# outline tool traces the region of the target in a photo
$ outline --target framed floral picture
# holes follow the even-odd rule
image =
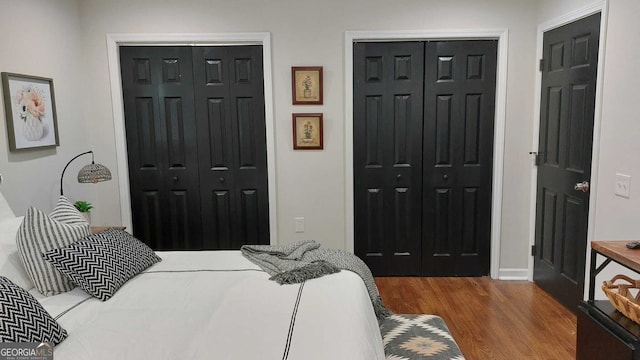
[[[7,125],[8,140],[10,151],[58,146],[59,142],[54,94],[53,79],[47,78],[2,72],[1,74]]]
[[[293,113],[293,140],[294,150],[319,150],[323,149],[323,113]]]
[[[292,87],[293,105],[319,105],[323,104],[323,68],[318,66],[312,67],[292,67]]]

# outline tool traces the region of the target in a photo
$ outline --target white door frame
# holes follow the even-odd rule
[[[267,32],[257,32],[253,33],[209,33],[157,34],[106,34],[108,62],[115,136],[121,215],[122,224],[132,230],[131,204],[125,127],[123,97],[119,56],[119,46],[126,45],[167,46],[206,46],[239,45],[263,45],[263,65],[266,138],[269,205],[270,244],[277,244],[276,175],[273,103],[273,88],[271,54],[271,35]]]
[[[608,10],[608,0],[599,1],[538,25],[537,32],[537,42],[536,59],[541,59],[543,54],[543,39],[544,33],[597,13],[601,13],[600,34],[597,72],[593,132],[593,139],[588,222],[587,235],[587,250],[594,236],[595,226],[595,208],[597,199],[599,158],[602,115],[602,94],[604,79],[605,48]],[[533,128],[532,150],[537,152],[539,143],[539,133],[542,75],[538,68],[538,61],[536,61],[536,71]],[[530,219],[529,243],[532,247],[535,243],[536,205],[537,185],[537,168],[532,160],[531,170]],[[585,284],[588,284],[589,277],[590,251],[586,251],[585,258]],[[529,257],[528,268],[528,279],[533,282],[534,264],[534,255]],[[584,294],[582,298],[586,299],[588,286],[584,286]]]
[[[507,65],[508,55],[508,29],[479,29],[477,30],[429,30],[407,31],[349,31],[345,32],[345,154],[345,180],[346,248],[349,252],[354,252],[354,216],[353,131],[353,43],[361,41],[371,42],[376,41],[439,40],[475,40],[482,39],[498,40],[497,69],[495,109],[492,190],[491,250],[490,271],[491,277],[495,279],[500,277],[500,248],[504,155],[505,138],[506,106]]]

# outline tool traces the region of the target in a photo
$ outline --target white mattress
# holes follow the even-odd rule
[[[384,359],[384,352],[379,328],[365,286],[358,275],[345,271],[308,281],[303,285],[280,285],[268,280],[269,276],[243,257],[238,251],[205,251],[201,252],[157,252],[164,260],[128,282],[109,300],[103,303],[77,288],[68,293],[46,298],[32,291],[46,309],[69,333],[69,337],[55,348],[54,355],[57,360],[104,359],[234,359],[367,360]]]

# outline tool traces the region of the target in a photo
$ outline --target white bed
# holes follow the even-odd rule
[[[323,359],[373,360],[385,358],[380,331],[365,285],[357,274],[345,271],[293,285],[279,285],[257,266],[243,257],[239,251],[157,252],[163,260],[126,282],[109,301],[100,301],[79,288],[58,295],[46,297],[39,293],[23,271],[12,237],[21,218],[11,218],[2,221],[4,232],[0,231],[0,273],[29,291],[68,333],[68,337],[53,350],[57,360],[106,359],[300,359],[304,360]]]
[[[379,327],[364,284],[357,274],[347,271],[308,281],[302,285],[280,285],[268,279],[268,275],[246,259],[237,251],[207,251],[203,252],[158,252],[163,260],[128,282],[110,300],[103,302],[91,297],[79,288],[53,297],[43,297],[34,288],[30,291],[44,307],[69,333],[69,337],[55,348],[55,359],[217,359],[335,359],[364,360],[385,359]]]
[[[16,218],[0,193],[0,274],[31,293],[44,308],[68,333],[68,337],[54,348],[54,355],[56,360],[201,359],[224,359],[372,360],[385,358],[379,326],[364,282],[356,273],[345,271],[293,285],[281,285],[269,280],[269,275],[243,257],[239,251],[157,252],[162,260],[128,281],[107,301],[100,301],[78,287],[58,295],[46,297],[39,293],[27,275],[16,250],[15,235],[22,218]]]

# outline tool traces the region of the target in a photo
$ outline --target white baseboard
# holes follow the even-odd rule
[[[519,269],[521,268],[499,268],[499,273],[498,280],[516,280],[520,281],[524,280],[528,280],[528,270],[525,268]]]

